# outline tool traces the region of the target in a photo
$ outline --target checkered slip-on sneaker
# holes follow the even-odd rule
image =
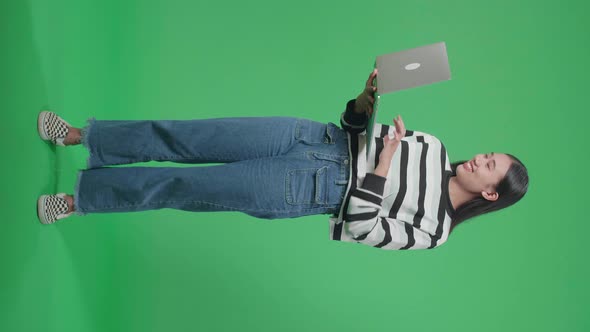
[[[42,195],[38,198],[37,205],[37,214],[39,219],[41,223],[46,224],[51,224],[60,219],[67,217],[74,212],[66,213],[68,209],[68,204],[65,198],[66,193],[60,193],[55,195]]]
[[[44,140],[48,140],[52,141],[55,145],[66,146],[63,142],[68,132],[68,126],[72,127],[70,124],[53,112],[49,111],[41,111],[38,116],[38,130],[40,137]]]

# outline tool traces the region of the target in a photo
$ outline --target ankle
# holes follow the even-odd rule
[[[65,199],[68,204],[68,211],[65,213],[75,212],[74,199],[73,195],[65,195]]]
[[[76,145],[81,143],[81,132],[80,128],[70,127],[68,127],[68,133],[64,139],[64,144],[67,145]]]

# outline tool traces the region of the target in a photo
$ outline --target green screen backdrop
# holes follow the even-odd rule
[[[279,1],[234,1],[4,0],[0,2],[1,84],[2,199],[0,331],[97,331],[589,331],[587,243],[590,227],[582,212],[589,176],[581,169],[590,161],[587,152],[589,45],[588,3],[583,1]],[[391,251],[329,240],[327,214],[279,220],[262,220],[237,212],[199,213],[170,209],[125,213],[74,215],[49,226],[38,223],[35,201],[40,194],[73,193],[77,171],[86,167],[87,151],[81,146],[57,147],[40,140],[35,127],[38,111],[52,109],[77,128],[86,125],[86,119],[188,119],[243,116],[294,116],[338,124],[346,102],[360,93],[378,55],[439,42],[446,41],[452,80],[382,96],[377,122],[388,124],[400,113],[407,128],[432,134],[443,140],[452,161],[468,159],[490,151],[513,153],[527,165],[531,182],[527,194],[516,206],[462,223],[444,245],[433,250]],[[168,161],[116,166],[193,167]]]

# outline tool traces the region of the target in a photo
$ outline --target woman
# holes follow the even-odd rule
[[[366,159],[366,126],[373,109],[375,87],[373,82],[377,74],[376,70],[370,74],[363,91],[356,99],[350,100],[340,118],[342,129],[332,123],[324,124],[303,118],[289,117],[247,117],[188,120],[101,120],[89,119],[86,128],[75,128],[54,113],[43,111],[38,116],[38,128],[41,138],[62,146],[81,144],[88,149],[87,170],[79,171],[73,194],[41,195],[38,200],[38,217],[42,223],[49,224],[73,214],[84,215],[88,213],[123,212],[170,208],[192,211],[238,211],[263,219],[290,218],[316,214],[330,214],[330,239],[360,243],[383,249],[427,249],[441,246],[456,225],[467,219],[512,205],[526,193],[528,182],[527,170],[515,156],[502,153],[479,154],[470,160],[450,163],[443,144],[434,136],[418,131],[406,130],[401,116],[394,120],[394,126],[375,124],[371,151]],[[102,167],[144,161],[173,161],[183,163],[226,163],[207,167]]]

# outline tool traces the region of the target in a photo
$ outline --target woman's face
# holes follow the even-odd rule
[[[492,153],[477,154],[472,159],[457,167],[456,172],[456,181],[467,191],[477,195],[481,195],[485,198],[491,200],[497,200],[497,195],[495,189],[497,185],[505,176],[513,160],[508,155],[501,153]]]

